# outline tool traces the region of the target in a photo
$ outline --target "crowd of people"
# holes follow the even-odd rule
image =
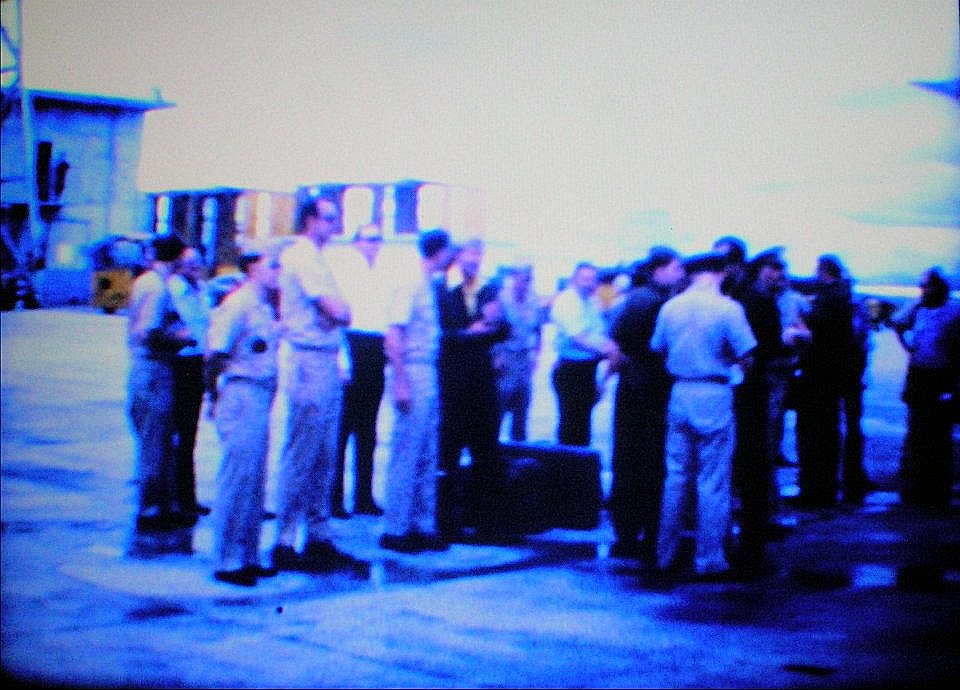
[[[330,261],[328,249],[342,222],[337,198],[320,197],[300,205],[293,239],[243,243],[238,249],[242,282],[216,307],[204,293],[202,256],[172,233],[154,238],[152,265],[134,284],[128,309],[129,413],[138,446],[135,538],[189,528],[209,513],[215,532],[215,580],[246,587],[279,572],[366,571],[369,564],[337,547],[330,521],[357,512],[381,518],[380,548],[411,554],[446,550],[451,543],[514,544],[525,536],[503,504],[511,479],[499,452],[502,426],[512,442],[526,441],[534,375],[542,354],[544,325],[553,324],[556,358],[549,376],[557,399],[557,446],[590,446],[592,413],[607,379],[615,376],[609,509],[615,535],[610,556],[637,559],[655,577],[670,577],[690,567],[699,579],[762,574],[769,540],[776,538],[781,499],[774,473],[782,459],[786,408],[795,410],[800,506],[813,510],[863,500],[871,485],[863,467],[862,411],[871,324],[853,294],[851,278],[837,256],[821,255],[810,280],[790,279],[780,247],[750,257],[740,237],[720,236],[706,253],[685,257],[669,246],[656,246],[632,266],[614,299],[602,300],[598,266],[578,261],[563,288],[547,298],[533,290],[533,260],[521,258],[492,279],[483,273],[484,241],[474,237],[457,246],[442,228],[418,236],[419,265],[403,266],[399,282],[381,276],[383,235],[375,224],[357,227],[350,260]],[[910,411],[902,467],[905,501],[945,504],[952,485],[952,431],[960,402],[960,308],[938,268],[930,268],[921,281],[922,298],[888,319],[911,357],[903,395]],[[277,474],[277,536],[265,565],[259,552],[270,441],[270,411],[279,390],[287,397],[288,417]],[[193,446],[206,394],[223,450],[212,508],[197,501]],[[378,415],[383,397],[394,408],[382,508],[374,498],[373,481]],[[686,563],[681,541],[694,533],[692,563]],[[347,501],[345,477],[352,458],[354,497]]]

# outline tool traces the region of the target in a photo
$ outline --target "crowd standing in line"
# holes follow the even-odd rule
[[[356,251],[345,254],[331,266],[338,284],[352,310],[352,321],[345,333],[350,375],[344,391],[339,437],[337,471],[333,487],[333,516],[346,519],[350,514],[344,499],[344,483],[348,441],[352,435],[354,443],[354,483],[353,512],[377,516],[384,514],[373,497],[373,479],[374,459],[377,442],[377,419],[385,384],[384,373],[386,358],[384,351],[385,309],[391,291],[394,287],[384,274],[381,253],[383,238],[380,228],[372,223],[358,227],[351,243]]]
[[[533,373],[540,353],[541,329],[548,318],[556,329],[557,360],[550,375],[557,399],[559,445],[590,445],[592,412],[602,388],[597,374],[617,375],[612,431],[612,488],[608,505],[615,534],[610,557],[637,559],[657,579],[684,568],[681,540],[691,521],[697,525],[692,570],[704,579],[760,573],[781,503],[772,471],[783,455],[783,419],[788,389],[795,401],[801,506],[814,509],[862,499],[871,485],[863,469],[862,396],[870,341],[843,264],[832,254],[819,257],[814,279],[789,281],[779,247],[749,258],[741,238],[721,236],[709,253],[684,259],[670,247],[655,247],[631,270],[631,284],[604,315],[597,295],[598,269],[587,261],[577,263],[567,285],[548,302],[532,291],[532,262],[519,261],[507,271],[505,284],[481,275],[484,245],[478,238],[456,247],[444,230],[425,231],[419,238],[420,268],[399,286],[377,274],[382,236],[377,226],[360,226],[354,238],[356,264],[328,265],[325,250],[341,222],[337,199],[320,197],[299,209],[296,238],[286,248],[240,247],[241,284],[215,309],[206,300],[200,255],[173,234],[153,239],[151,267],[134,284],[129,307],[129,415],[137,441],[138,501],[131,554],[153,535],[190,527],[207,511],[196,498],[193,449],[204,388],[210,400],[223,450],[212,517],[215,536],[215,580],[247,587],[279,571],[367,573],[369,564],[337,548],[328,519],[349,517],[343,495],[346,440],[354,434],[355,512],[381,516],[372,492],[377,413],[385,389],[394,409],[380,547],[404,553],[446,550],[451,542],[502,544],[524,539],[504,507],[508,479],[499,452],[500,427],[510,414],[509,439],[525,441]],[[921,279],[922,298],[890,319],[910,357],[903,395],[910,412],[902,462],[903,501],[940,505],[950,501],[953,432],[960,395],[960,310],[938,268],[930,268]],[[277,482],[278,530],[266,567],[259,554],[272,404],[281,372],[277,352],[282,338],[290,348],[285,383],[289,414]],[[463,279],[447,288],[447,272],[456,264]],[[345,381],[340,356],[350,354]]]

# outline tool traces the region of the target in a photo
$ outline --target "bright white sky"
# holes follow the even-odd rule
[[[670,244],[684,252],[704,251],[719,234],[741,234],[753,253],[780,243],[795,273],[809,274],[819,252],[838,252],[856,278],[900,270],[914,276],[933,262],[960,274],[960,143],[957,102],[910,86],[911,80],[941,80],[958,75],[957,0],[644,0],[486,0],[352,0],[348,3],[319,0],[23,0],[25,38],[24,73],[28,86],[152,98],[154,86],[178,107],[147,115],[139,184],[145,190],[233,185],[285,190],[322,181],[384,181],[413,178],[474,185],[483,190],[488,237],[512,240],[535,255],[576,256],[607,263],[641,257],[652,242]],[[865,213],[881,219],[882,227],[854,219]],[[928,198],[941,202],[932,212],[921,203]]]

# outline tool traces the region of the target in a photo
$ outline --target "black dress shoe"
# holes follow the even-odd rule
[[[218,570],[213,573],[213,577],[218,581],[234,585],[246,587],[252,587],[256,585],[257,581],[257,576],[249,570],[249,566],[235,570]]]
[[[380,536],[378,543],[380,547],[386,549],[402,553],[413,554],[418,554],[425,550],[422,543],[413,536],[409,534],[403,535],[396,535],[385,533]]]
[[[428,551],[441,552],[449,549],[449,544],[437,533],[413,533],[412,537],[423,551]]]
[[[264,567],[260,565],[246,565],[242,569],[257,578],[271,578],[276,576],[279,572],[277,568],[271,567]]]
[[[341,571],[369,572],[369,563],[356,558],[339,550],[330,541],[313,541],[306,544],[300,558],[299,568],[300,572],[317,573],[327,573]]]
[[[342,508],[335,508],[332,514],[334,518],[341,519],[348,519],[351,517],[351,513]]]
[[[371,501],[370,503],[362,503],[355,507],[354,513],[375,516],[383,516],[384,512],[381,508]]]
[[[267,520],[274,520],[277,518],[277,514],[272,511],[264,510],[262,513],[262,519],[266,521]]]
[[[279,544],[274,546],[271,552],[271,567],[275,570],[295,571],[300,570],[300,557],[292,546],[282,545]]]
[[[193,512],[201,516],[207,516],[211,514],[211,508],[203,504],[197,503],[193,508],[191,512]]]

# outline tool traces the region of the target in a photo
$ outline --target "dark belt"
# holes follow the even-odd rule
[[[694,377],[675,377],[676,382],[708,383],[711,383],[725,385],[729,385],[730,382],[729,377],[718,375],[708,375],[710,376]]]

